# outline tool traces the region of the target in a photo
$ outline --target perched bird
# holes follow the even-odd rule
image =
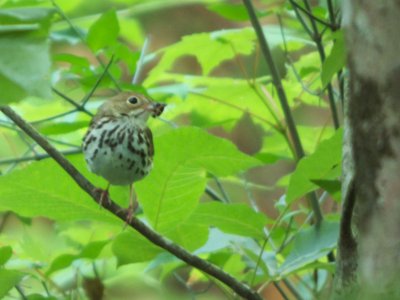
[[[165,104],[155,102],[147,97],[141,94],[130,92],[121,92],[101,105],[98,111],[91,121],[89,128],[83,139],[83,152],[90,171],[105,178],[108,182],[107,188],[102,193],[100,200],[101,205],[103,200],[108,199],[108,191],[110,185],[130,185],[129,209],[128,212],[131,218],[133,211],[133,183],[144,178],[152,170],[154,150],[152,132],[147,126],[147,121],[150,116],[155,117],[160,116],[164,109]]]

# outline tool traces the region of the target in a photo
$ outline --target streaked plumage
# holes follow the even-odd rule
[[[83,141],[83,150],[86,161],[90,170],[94,173],[103,177],[112,185],[129,185],[145,177],[152,170],[154,150],[152,134],[150,130],[147,126],[147,121],[150,116],[156,117],[162,113],[165,105],[151,100],[140,94],[129,92],[123,92],[105,102],[99,109],[92,121]]]

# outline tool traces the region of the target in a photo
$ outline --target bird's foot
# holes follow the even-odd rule
[[[130,203],[127,209],[124,209],[124,210],[126,213],[126,217],[125,222],[124,229],[129,225],[135,216],[135,212],[136,212],[138,208],[138,204],[136,201],[134,204]]]
[[[95,193],[100,194],[100,198],[98,204],[99,202],[100,207],[102,207],[105,200],[109,204],[111,204],[111,200],[109,196],[109,192],[108,189],[102,190],[104,189],[99,188],[95,188]]]

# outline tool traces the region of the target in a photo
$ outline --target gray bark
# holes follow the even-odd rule
[[[345,175],[353,177],[355,206],[352,219],[355,235],[355,243],[346,245],[346,236],[340,235],[338,269],[335,281],[335,295],[337,299],[352,299],[400,299],[400,288],[398,284],[400,277],[400,31],[400,0],[345,0],[343,10],[343,23],[345,30],[348,52],[348,64],[350,75],[349,87],[348,120],[349,143],[351,147],[350,164],[352,170],[344,168]],[[348,201],[349,194],[348,179],[344,183],[344,201]]]

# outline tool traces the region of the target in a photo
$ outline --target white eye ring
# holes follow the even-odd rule
[[[138,102],[138,98],[136,96],[132,96],[128,98],[127,101],[128,103],[133,104],[137,104]]]

